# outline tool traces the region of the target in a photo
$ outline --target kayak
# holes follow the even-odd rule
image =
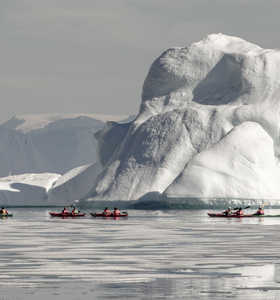
[[[259,217],[259,215],[248,214],[238,215],[233,214],[227,215],[226,215],[222,213],[208,213],[208,216],[211,217],[215,217],[230,218],[237,218],[252,217]]]
[[[120,217],[128,217],[128,213],[124,212],[119,215],[117,216],[113,215],[115,214],[106,215],[103,213],[90,213],[92,217],[106,217],[104,218],[111,217],[117,218]]]
[[[231,218],[240,218],[257,217],[280,217],[280,215],[260,215],[252,214],[236,215],[226,215],[222,213],[208,213],[209,218],[210,217],[214,217]]]
[[[7,214],[0,214],[1,219],[2,218],[9,217],[13,217],[13,214],[9,213]]]
[[[83,213],[80,213],[76,214],[69,212],[70,213],[66,213],[58,212],[60,213],[54,212],[49,212],[49,214],[53,217],[83,217],[87,214]]]

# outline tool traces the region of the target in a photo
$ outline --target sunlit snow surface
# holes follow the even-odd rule
[[[129,210],[129,218],[117,220],[109,219],[96,219],[88,216],[82,219],[58,219],[49,217],[46,208],[34,209],[13,208],[14,218],[0,219],[1,230],[0,263],[0,295],[4,300],[36,299],[155,299],[280,299],[280,267],[279,263],[280,249],[279,231],[280,227],[280,218],[228,219],[209,219],[205,210],[189,210],[155,211]],[[266,210],[267,214],[280,214],[279,210]]]

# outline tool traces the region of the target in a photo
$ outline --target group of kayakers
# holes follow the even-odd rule
[[[118,208],[115,207],[113,211],[112,211],[107,207],[105,207],[105,209],[103,211],[104,216],[109,216],[114,215],[112,216],[116,217],[120,216],[121,212]],[[72,215],[78,214],[80,213],[80,209],[79,211],[75,206],[70,206],[72,207],[72,211],[69,211],[65,206],[61,212],[63,214],[74,214]]]
[[[221,213],[226,216],[240,216],[244,215],[244,212],[242,208],[241,207],[232,209],[233,208],[229,207]],[[117,217],[121,215],[121,212],[116,206],[112,212],[108,207],[105,207],[102,214],[105,216],[112,216]],[[63,209],[61,213],[64,214],[70,214],[75,215],[80,213],[80,210],[74,206],[72,204],[72,211],[68,210],[65,206]],[[263,206],[259,206],[257,210],[253,215],[255,215],[259,216],[264,215],[264,208]],[[3,207],[2,207],[0,211],[0,215],[4,216],[9,214],[7,209]]]
[[[237,216],[242,216],[244,213],[243,209],[241,207],[233,209],[230,207],[228,207],[224,212],[223,210],[223,214],[226,216],[236,215]],[[257,210],[253,215],[264,215],[264,208],[263,206],[259,206]]]
[[[119,209],[115,207],[113,211],[113,212],[107,207],[106,206],[103,212],[103,213],[105,216],[109,216],[111,215],[116,216],[114,217],[120,216],[121,213]]]
[[[67,207],[64,207],[60,213],[54,213],[50,212],[50,214],[62,216],[68,216],[66,215],[73,216],[84,216],[85,214],[86,213],[81,213],[79,209],[73,205],[72,204],[71,209],[67,209]],[[127,213],[125,212],[121,213],[121,212],[116,206],[112,212],[108,207],[105,207],[105,208],[101,214],[99,215],[106,216],[116,217],[123,216],[127,216]],[[9,214],[8,210],[6,208],[2,207],[0,211],[0,215],[3,216],[8,216]]]
[[[72,211],[71,212],[65,207],[63,208],[62,213],[65,214],[70,214],[68,213],[77,214],[81,212],[76,207],[72,205],[71,208],[72,206]]]

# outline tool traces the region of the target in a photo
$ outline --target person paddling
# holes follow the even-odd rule
[[[7,209],[6,209],[3,207],[2,207],[0,212],[2,216],[3,215],[8,215],[8,213]]]
[[[257,210],[255,214],[253,215],[264,215],[264,209],[261,205]]]
[[[63,214],[68,214],[69,212],[65,206],[62,211]]]
[[[73,205],[72,214],[77,214],[81,211],[77,210],[79,209],[77,208],[74,206]]]
[[[106,207],[103,212],[104,215],[106,216],[110,216],[112,213],[108,207]]]
[[[114,208],[114,209],[113,213],[114,217],[120,216],[120,212],[121,213],[119,209],[118,208]]]
[[[244,214],[244,213],[241,207],[240,208],[239,207],[235,213],[235,215],[240,216]]]
[[[224,212],[223,210],[223,214],[227,216],[230,215],[232,211],[231,212],[231,207],[228,207]]]

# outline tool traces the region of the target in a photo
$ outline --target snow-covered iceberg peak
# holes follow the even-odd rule
[[[98,133],[99,151],[103,168],[95,183],[92,199],[119,200],[135,200],[155,193],[163,193],[167,196],[177,196],[188,195],[192,197],[244,197],[280,199],[280,182],[279,163],[280,145],[279,141],[280,131],[280,51],[262,48],[239,38],[220,34],[211,34],[206,38],[187,47],[167,49],[153,63],[144,82],[140,110],[136,119],[126,124],[112,124]],[[265,151],[264,156],[261,149]]]
[[[155,114],[172,109],[186,107],[193,101],[201,104],[212,105],[237,104],[248,104],[263,101],[272,95],[275,88],[279,86],[280,73],[278,72],[280,65],[280,52],[273,50],[264,50],[258,46],[236,37],[229,36],[221,34],[211,34],[206,38],[199,42],[195,43],[188,47],[180,48],[171,48],[164,52],[152,65],[143,86],[141,112],[143,118],[143,113],[148,114]]]

